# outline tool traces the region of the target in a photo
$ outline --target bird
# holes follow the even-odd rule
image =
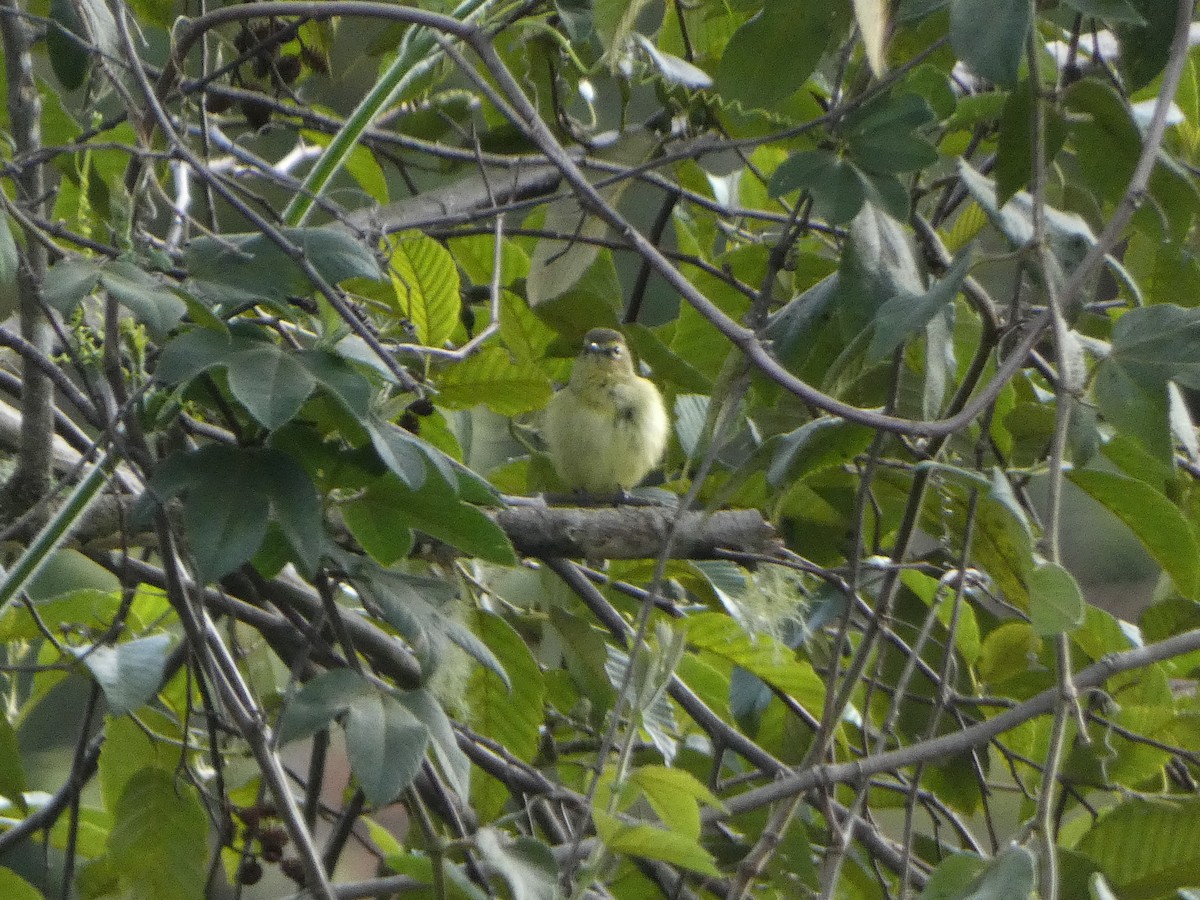
[[[640,483],[662,459],[669,438],[670,424],[661,393],[652,381],[637,374],[629,349],[621,332],[607,328],[593,328],[586,335],[569,382],[552,396],[546,410],[543,432],[555,470],[568,488],[594,496],[621,495]]]

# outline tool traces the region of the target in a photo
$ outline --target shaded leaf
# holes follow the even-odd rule
[[[282,427],[296,415],[315,387],[316,380],[306,367],[292,354],[273,344],[263,342],[250,349],[232,353],[226,360],[230,390],[234,396],[261,425],[272,430]]]
[[[951,43],[956,54],[976,75],[1001,84],[1011,84],[1017,81],[1019,68],[1032,22],[1032,7],[1026,0],[953,0],[951,7]]]

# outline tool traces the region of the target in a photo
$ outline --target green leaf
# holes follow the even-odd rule
[[[204,237],[192,241],[185,249],[185,262],[193,278],[225,289],[229,296],[251,299],[283,300],[290,295],[308,296],[314,290],[303,270],[275,243],[260,233],[223,235],[219,238]],[[336,283],[356,277],[378,280],[384,277],[375,258],[368,248],[347,231],[336,228],[281,228],[282,235],[308,260],[327,282]]]
[[[0,895],[9,900],[44,900],[44,894],[16,873],[7,868],[0,868]]]
[[[720,877],[720,873],[712,857],[695,839],[654,826],[645,824],[626,824],[597,808],[592,810],[597,835],[611,853],[660,860],[698,873]]]
[[[1073,483],[1124,522],[1138,538],[1149,553],[1172,579],[1176,588],[1186,597],[1195,598],[1200,590],[1200,547],[1191,526],[1182,512],[1164,496],[1143,482],[1120,475],[1100,471],[1083,470],[1071,472],[1068,476]]]
[[[993,687],[1030,671],[1031,659],[1035,658],[1043,643],[1031,626],[1023,622],[1009,622],[993,630],[984,640],[977,666],[980,678],[985,685]]]
[[[752,638],[743,631],[731,617],[719,613],[702,613],[686,619],[687,641],[694,646],[738,665],[755,675],[769,685],[786,693],[810,713],[820,717],[825,697],[824,683],[808,662],[798,659],[794,651],[763,633]]]
[[[924,98],[912,93],[881,97],[848,116],[845,126],[848,149],[851,155],[863,169],[876,174],[892,174],[917,170],[933,164],[939,158],[936,149],[925,139],[915,134],[915,130],[934,121],[934,113]]]
[[[137,319],[148,327],[151,333],[159,337],[165,336],[181,319],[186,311],[186,305],[180,297],[151,275],[126,260],[115,260],[106,264],[101,271],[99,282],[112,297],[132,312]]]
[[[367,554],[378,563],[385,566],[391,565],[406,557],[414,547],[414,535],[402,513],[395,506],[396,497],[384,482],[376,482],[349,501],[340,506],[340,512],[351,534]]]
[[[746,109],[773,108],[799,90],[815,70],[840,21],[846,17],[846,8],[840,3],[818,3],[797,5],[786,0],[766,0],[761,12],[740,27],[729,40],[720,61],[716,78],[716,90],[725,100],[741,104]]]
[[[700,838],[700,821],[699,802],[717,809],[724,808],[719,799],[691,774],[681,769],[653,765],[639,767],[630,774],[629,782],[639,788],[664,825],[670,830],[695,840]]]
[[[1141,26],[1146,25],[1146,20],[1134,5],[1128,0],[1064,0],[1065,5],[1069,6],[1085,16],[1102,20],[1110,24],[1120,23]]]
[[[262,452],[257,450],[211,445],[191,453],[176,454],[164,462],[151,478],[151,486],[161,503],[187,490],[182,516],[199,577],[206,581],[229,573],[248,560],[257,552],[266,534],[271,497],[266,487]]]
[[[297,357],[321,386],[341,402],[349,413],[361,420],[369,415],[373,391],[371,383],[342,357],[328,350],[316,349],[301,352]]]
[[[201,900],[205,894],[209,856],[208,837],[208,819],[193,787],[170,772],[153,767],[142,769],[129,779],[118,803],[108,841],[109,856],[125,889],[134,896],[153,897],[157,900]]]
[[[6,715],[0,715],[0,795],[23,812],[28,812],[28,806],[24,794],[28,787],[16,732]]]
[[[269,429],[277,429],[292,419],[315,388],[315,378],[294,355],[274,345],[265,342],[248,350],[233,353],[227,360],[229,387],[234,396],[260,424]]]
[[[977,75],[1000,84],[1012,84],[1017,81],[1020,62],[1024,53],[1032,21],[1032,9],[1028,0],[953,0],[950,15],[951,25],[950,30],[951,44],[957,56]]]
[[[513,900],[556,900],[560,895],[558,889],[558,868],[550,849],[546,844],[528,837],[513,839],[506,834],[490,826],[479,829],[474,836],[476,846],[482,858],[495,868],[508,886]]]
[[[187,382],[208,369],[225,366],[233,352],[254,347],[258,342],[242,334],[206,328],[195,327],[176,335],[165,343],[155,369],[155,378],[162,384],[173,384]]]
[[[410,231],[400,235],[390,258],[389,267],[396,300],[395,309],[411,323],[420,342],[426,346],[443,347],[458,325],[461,306],[459,273],[451,255],[440,243],[418,232]]]
[[[71,0],[50,0],[50,16],[52,23],[46,34],[47,49],[52,69],[61,84],[70,91],[81,87],[89,72],[91,56],[84,47],[89,41],[86,31]]]
[[[503,618],[480,610],[474,617],[476,633],[493,655],[496,664],[483,666],[472,674],[467,691],[472,726],[502,745],[517,758],[528,761],[533,758],[539,744],[539,730],[543,720],[544,678],[524,639]]]
[[[936,282],[925,292],[916,294],[904,291],[888,299],[877,311],[873,324],[874,333],[866,354],[867,365],[872,365],[884,360],[908,339],[922,330],[955,299],[960,289],[970,265],[970,252],[963,252],[953,263],[944,278]]]
[[[490,649],[462,622],[451,612],[443,612],[443,607],[456,602],[454,589],[444,581],[379,569],[365,573],[375,600],[385,620],[403,634],[419,653],[436,641],[449,640],[499,677],[506,687],[511,688],[510,677]]]
[[[316,676],[308,681],[286,704],[278,726],[278,740],[281,745],[308,738],[329,727],[333,721],[347,710],[354,699],[371,690],[370,685],[359,675],[351,669],[334,669]]]
[[[397,693],[395,697],[415,718],[425,725],[429,731],[434,751],[450,786],[464,800],[470,797],[471,762],[458,745],[453,726],[442,705],[433,694],[425,690],[415,690]]]
[[[420,439],[404,429],[389,422],[376,421],[367,426],[373,446],[386,467],[401,480],[406,487],[413,490],[418,490],[424,485],[426,476],[426,465],[428,456]]]
[[[101,266],[89,260],[79,259],[64,259],[49,268],[42,286],[43,299],[53,308],[65,315],[70,314],[78,304],[94,290],[99,281]]]
[[[12,233],[8,214],[0,210],[0,317],[6,318],[16,310],[19,296],[18,289],[18,273],[20,261],[18,248]]]
[[[1152,82],[1164,68],[1170,55],[1170,48],[1175,29],[1175,5],[1164,0],[1131,0],[1132,6],[1145,21],[1145,25],[1122,24],[1116,29],[1121,48],[1120,67],[1127,90],[1132,93],[1138,91]]]
[[[813,195],[815,213],[831,224],[842,224],[851,220],[858,214],[866,197],[862,176],[851,163],[825,150],[799,152],[792,155],[775,170],[768,185],[768,194],[774,198],[798,189],[807,190]]]
[[[1002,206],[1014,195],[1028,184],[1033,164],[1032,127],[1035,99],[1030,81],[1026,77],[1008,97],[1000,121],[995,170],[997,204]],[[1046,103],[1042,105],[1045,128],[1045,154],[1047,163],[1052,163],[1064,143],[1067,133],[1066,121],[1054,105]]]
[[[959,900],[967,896],[967,888],[987,864],[984,859],[969,853],[955,853],[946,857],[930,875],[925,888],[920,895],[919,900]]]
[[[451,365],[438,380],[439,403],[451,408],[467,408],[482,403],[495,412],[507,416],[514,416],[545,406],[551,395],[551,381],[542,370],[531,363],[515,363],[504,349],[492,346],[484,348],[464,361]]]
[[[380,690],[372,688],[352,698],[345,715],[344,727],[348,759],[352,770],[368,802],[381,807],[395,800],[412,782],[420,768],[430,739],[430,730],[396,699]]]
[[[501,340],[517,362],[527,364],[539,363],[545,358],[547,350],[557,334],[534,314],[525,300],[517,294],[506,290],[501,293],[499,325]]]
[[[1083,622],[1085,602],[1080,588],[1074,577],[1062,566],[1048,562],[1040,565],[1027,574],[1025,580],[1029,592],[1030,614],[1033,626],[1038,635],[1047,636],[1072,631]]]
[[[1036,883],[1036,859],[1029,850],[1021,846],[1011,846],[992,860],[961,896],[966,900],[1026,900],[1034,895]]]
[[[1193,797],[1181,797],[1172,801],[1129,799],[1106,811],[1080,839],[1076,849],[1096,862],[1118,895],[1125,900],[1162,897],[1182,888],[1200,883],[1200,801]]]
[[[1101,413],[1118,430],[1139,440],[1159,459],[1169,462],[1172,448],[1168,419],[1167,381],[1172,380],[1186,387],[1200,389],[1200,355],[1195,351],[1200,344],[1200,309],[1186,309],[1169,304],[1131,310],[1119,319],[1113,330],[1111,352],[1098,366],[1095,389]]]
[[[130,641],[112,646],[98,646],[90,649],[78,648],[74,650],[101,688],[113,715],[120,716],[138,709],[155,696],[163,677],[164,667],[171,643],[169,635],[160,634]]]
[[[277,522],[293,551],[293,558],[299,570],[308,577],[312,577],[328,547],[321,507],[321,499],[310,477],[294,458],[284,452],[269,448],[262,451],[259,463],[263,484],[270,499],[273,520]]]
[[[823,417],[814,420],[779,438],[776,451],[767,472],[767,479],[772,486],[779,487],[835,466],[843,465],[845,460],[865,451],[874,436],[870,429],[833,417]]]

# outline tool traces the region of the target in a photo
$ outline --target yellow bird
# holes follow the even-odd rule
[[[588,332],[569,383],[552,397],[545,415],[544,434],[555,469],[568,487],[595,495],[619,494],[635,486],[661,461],[669,436],[669,421],[661,395],[653,382],[636,374],[627,343],[618,331],[598,327]]]

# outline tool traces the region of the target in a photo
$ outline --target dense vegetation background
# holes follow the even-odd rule
[[[1200,51],[1190,51],[1192,0],[677,0],[206,2],[167,0],[0,0],[5,105],[0,110],[0,390],[6,474],[0,595],[0,894],[6,898],[409,897],[1195,898],[1200,887],[1200,442],[1192,420],[1199,386]],[[673,440],[650,505],[547,508],[523,498],[561,491],[537,437],[537,416],[592,326],[620,327],[673,410]]]

